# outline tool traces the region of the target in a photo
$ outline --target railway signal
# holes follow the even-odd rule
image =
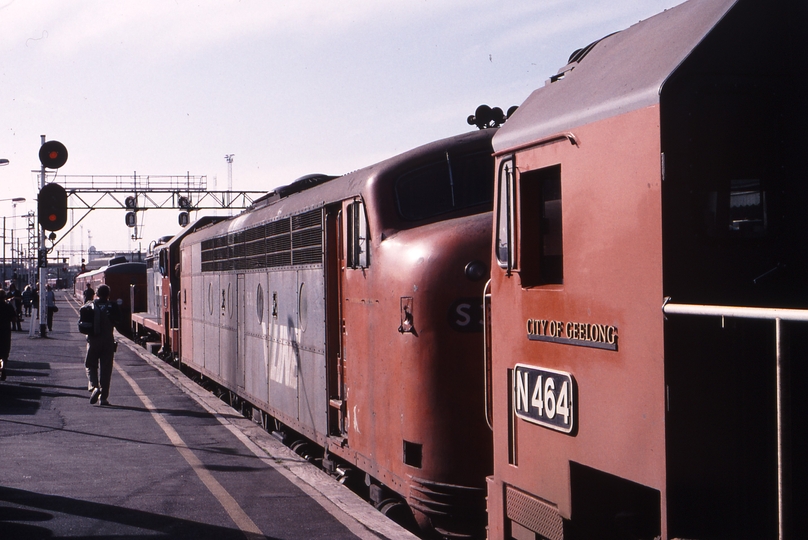
[[[54,140],[50,140],[41,145],[39,153],[39,158],[42,165],[47,168],[52,169],[57,169],[63,166],[66,162],[68,158],[68,153],[66,148],[61,142]]]
[[[57,231],[63,228],[67,221],[67,194],[65,190],[61,185],[55,183],[51,183],[41,187],[38,198],[38,220],[43,229],[49,231]]]

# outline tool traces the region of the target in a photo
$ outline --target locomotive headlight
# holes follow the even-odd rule
[[[468,263],[465,267],[465,273],[466,277],[472,281],[477,281],[481,279],[486,276],[487,272],[487,267],[483,262],[479,261],[473,261]]]

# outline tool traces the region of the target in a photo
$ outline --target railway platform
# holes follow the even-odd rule
[[[11,354],[7,366],[7,380],[0,383],[0,539],[90,538],[285,539],[416,539],[344,487],[288,449],[259,426],[241,416],[174,369],[120,335],[108,406],[91,405],[83,363],[86,340],[77,330],[78,304],[65,294],[59,292],[53,330],[45,339],[29,333],[30,320],[25,320],[25,332],[13,332]]]

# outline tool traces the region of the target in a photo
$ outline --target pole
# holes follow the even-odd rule
[[[776,318],[776,346],[777,350],[776,359],[777,363],[776,374],[777,393],[778,473],[778,512],[779,540],[783,540],[790,537],[791,529],[791,511],[792,505],[791,482],[792,464],[790,430],[791,421],[790,406],[791,397],[787,381],[790,380],[788,351],[789,337],[787,329],[781,324],[781,318]]]
[[[46,294],[47,268],[43,266],[38,268],[39,280],[39,299],[40,337],[44,338],[47,337],[47,305]],[[45,229],[40,226],[40,236],[39,248],[40,256],[37,260],[46,261]],[[45,186],[46,176],[45,165],[42,163],[40,178],[40,190]],[[41,143],[43,146],[46,141],[46,136],[41,134]]]

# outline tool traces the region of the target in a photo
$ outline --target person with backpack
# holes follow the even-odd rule
[[[117,303],[109,300],[110,290],[109,285],[101,284],[96,291],[97,299],[91,303],[93,311],[93,329],[87,338],[88,346],[85,365],[89,386],[92,387],[90,403],[94,404],[100,400],[100,405],[109,405],[108,398],[109,394],[114,355],[117,345],[113,333],[115,326],[121,319],[121,314]]]

